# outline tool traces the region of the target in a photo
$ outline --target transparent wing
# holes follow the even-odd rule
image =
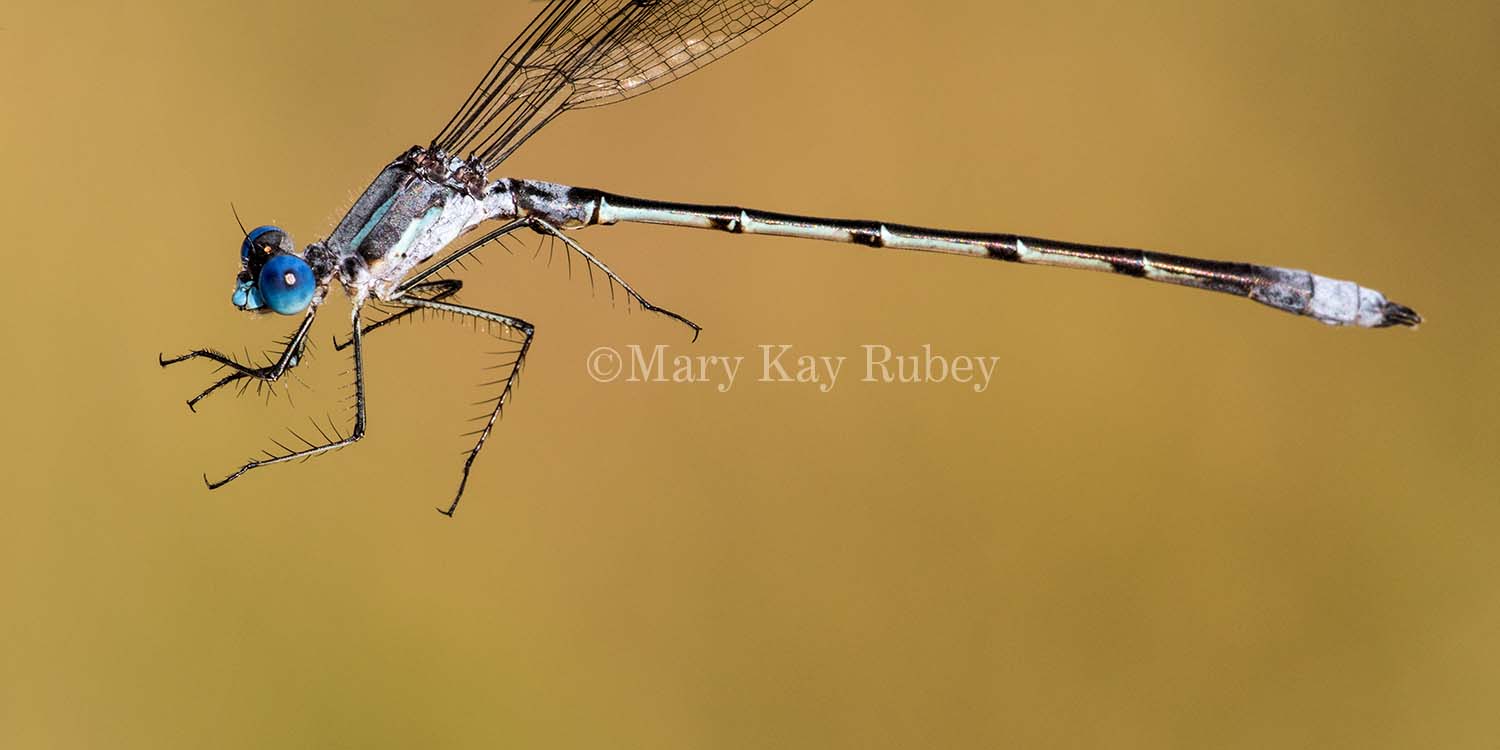
[[[616,103],[675,81],[740,47],[805,7],[812,0],[552,0],[500,56],[431,145],[450,153],[472,156],[492,170],[543,125],[566,110]]]
[[[740,0],[736,2],[717,2],[706,0],[667,0],[650,6],[651,12],[614,44],[602,47],[574,77],[574,88],[567,101],[567,108],[591,107],[618,102],[664,85],[697,70],[737,49],[777,25],[808,4],[811,0]]]

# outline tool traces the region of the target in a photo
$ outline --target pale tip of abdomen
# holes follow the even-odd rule
[[[1331,325],[1351,325],[1368,328],[1381,328],[1399,325],[1413,327],[1423,320],[1415,311],[1403,305],[1389,301],[1378,291],[1361,286],[1353,282],[1324,277],[1314,274],[1307,274],[1312,294],[1303,313]]]
[[[1362,327],[1373,328],[1380,328],[1396,326],[1416,327],[1422,320],[1421,316],[1409,307],[1387,300],[1380,292],[1362,287],[1358,287],[1358,311],[1352,323]]]
[[[1409,307],[1389,301],[1378,291],[1361,286],[1355,282],[1329,278],[1301,270],[1272,267],[1258,267],[1259,273],[1263,280],[1250,289],[1247,296],[1254,301],[1289,312],[1310,317],[1330,326],[1355,326],[1367,328],[1380,328],[1396,326],[1415,327],[1422,322],[1422,317]]]

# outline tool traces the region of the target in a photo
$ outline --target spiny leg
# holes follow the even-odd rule
[[[595,257],[557,227],[542,219],[531,216],[527,221],[533,230],[539,233],[562,241],[568,248],[577,253],[592,266],[597,268],[622,289],[644,309],[673,319],[691,328],[693,332],[693,338],[695,342],[702,329],[699,325],[677,313],[649,302],[599,259]]]
[[[356,442],[364,436],[366,425],[366,411],[362,351],[362,336],[360,322],[361,305],[356,304],[352,314],[352,331],[351,338],[353,347],[354,375],[355,422],[350,435],[319,445],[309,444],[308,448],[294,451],[283,447],[287,452],[281,455],[270,455],[264,459],[253,459],[223,479],[216,482],[205,480],[210,490],[223,486],[254,468],[295,460],[309,458]]]
[[[284,348],[275,362],[263,367],[254,367],[239,362],[217,351],[208,349],[194,350],[182,355],[168,359],[159,354],[159,364],[164,367],[201,357],[216,363],[222,368],[230,368],[232,372],[188,401],[189,409],[195,411],[195,404],[225,385],[248,378],[270,383],[276,382],[284,373],[300,364],[305,348],[306,337],[316,314],[317,306],[311,306],[298,329],[286,340]]]
[[[196,412],[196,404],[203,399],[220,388],[224,386],[249,377],[244,372],[234,372],[224,377],[215,383],[209,386],[192,398],[185,402],[191,411]]]
[[[380,328],[420,312],[422,308],[407,304],[412,298],[411,294],[430,301],[441,301],[456,294],[463,287],[463,281],[455,279],[444,279],[416,284],[404,292],[401,301],[405,309],[364,326],[363,333],[368,334]],[[347,339],[342,341],[335,340],[335,351],[341,351],[350,345],[351,340]],[[372,304],[379,304],[379,300],[372,300]]]
[[[517,381],[535,334],[534,326],[523,320],[487,311],[432,299],[404,297],[393,301],[404,305],[447,312],[452,314],[472,317],[519,331],[523,338],[509,375],[504,381],[503,388],[482,428],[477,431],[478,437],[475,445],[468,453],[463,466],[460,482],[453,501],[447,509],[437,508],[440,513],[452,517],[462,497],[473,463],[482,449],[504,407],[508,402]]]
[[[269,393],[274,394],[274,384],[280,377],[254,378],[243,372],[233,372],[211,385],[186,402],[190,410],[196,412],[196,404],[222,387],[237,382],[241,382],[239,391],[242,395],[251,382],[255,382],[259,392],[261,385],[266,385],[271,389]],[[305,339],[293,354],[281,375],[293,375],[293,369],[300,365],[304,360],[309,344]],[[288,340],[283,340],[280,345],[285,346]],[[221,365],[217,368],[221,370],[225,367]],[[246,358],[250,357],[247,351]]]

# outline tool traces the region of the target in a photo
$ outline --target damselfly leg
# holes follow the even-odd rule
[[[702,329],[699,325],[682,315],[650,302],[601,260],[580,245],[557,226],[535,215],[513,220],[496,229],[484,234],[403,282],[397,289],[398,295],[418,289],[432,276],[441,272],[487,245],[498,241],[522,227],[528,227],[540,235],[561,241],[570,251],[575,253],[587,263],[591,269],[597,268],[613,284],[617,285],[644,310],[657,313],[686,325],[692,330],[695,342]]]
[[[513,392],[535,334],[534,326],[524,320],[492,312],[434,299],[426,299],[415,296],[407,296],[392,301],[397,304],[407,306],[409,311],[432,310],[475,319],[518,332],[522,337],[513,361],[500,365],[510,367],[510,373],[503,379],[485,385],[503,385],[500,394],[491,401],[480,402],[480,405],[494,405],[487,415],[480,415],[484,426],[470,434],[477,435],[476,443],[467,453],[458,487],[452,502],[447,508],[436,508],[441,513],[451,518],[463,495],[471,469],[474,463]],[[354,340],[357,348],[358,341],[357,336]]]
[[[168,359],[159,355],[159,364],[164,367],[200,358],[216,363],[222,368],[227,368],[233,371],[186,402],[190,409],[196,411],[196,404],[204,398],[222,387],[241,380],[250,379],[270,383],[276,382],[288,371],[301,363],[305,352],[306,338],[318,308],[314,306],[309,308],[300,326],[285,342],[283,350],[275,362],[266,366],[258,367],[241,363],[226,355],[212,349],[199,349]]]
[[[442,279],[418,284],[405,291],[400,302],[403,309],[364,326],[363,333],[368,334],[385,326],[410,317],[425,308],[410,304],[411,299],[423,299],[431,301],[441,301],[458,293],[462,289],[463,281],[456,279]],[[352,339],[340,341],[336,339],[334,345],[336,351],[341,351],[350,346]],[[370,304],[378,307],[384,304],[377,300],[372,300]]]
[[[278,443],[284,454],[267,453],[267,458],[250,460],[236,471],[216,482],[204,479],[210,489],[216,489],[234,480],[253,469],[264,466],[312,457],[356,442],[364,436],[366,427],[366,410],[362,350],[362,335],[360,321],[361,308],[357,304],[352,313],[352,330],[351,339],[353,347],[355,419],[350,435],[331,438],[324,434],[325,443],[319,444],[308,443],[305,449],[294,450]]]
[[[645,310],[666,316],[687,326],[693,331],[693,340],[696,341],[702,329],[698,324],[675,312],[651,303],[600,260],[590,253],[556,226],[538,217],[533,216],[528,219],[529,224],[537,233],[562,241],[566,247],[575,252],[593,267],[598,268],[612,282],[620,286],[622,290],[639,304]]]
[[[420,312],[433,311],[470,318],[517,332],[523,337],[512,361],[500,363],[497,367],[510,367],[510,372],[504,379],[482,384],[487,386],[502,385],[498,398],[481,402],[477,405],[493,405],[492,409],[479,417],[484,423],[481,428],[468,434],[478,436],[475,445],[467,452],[458,488],[451,504],[447,508],[437,507],[438,512],[451,517],[463,495],[471,469],[491,432],[503,409],[509,402],[534,336],[534,327],[524,320],[488,311],[444,301],[462,289],[462,281],[454,278],[415,283],[399,297],[387,303],[403,307],[400,311],[362,327],[362,332],[367,333]],[[335,343],[335,348],[341,350],[355,341],[351,339]],[[466,250],[471,252],[490,238],[477,241]],[[456,254],[444,260],[444,264],[457,260]]]

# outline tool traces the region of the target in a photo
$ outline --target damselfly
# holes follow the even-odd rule
[[[950,231],[872,221],[827,219],[722,206],[662,202],[532,180],[487,176],[533,135],[563,112],[619,102],[679,79],[742,46],[807,6],[812,0],[551,0],[494,62],[465,101],[427,145],[410,148],[382,170],[328,237],[297,252],[286,232],[266,225],[245,233],[232,302],[242,310],[304,316],[275,361],[256,367],[207,348],[160,361],[163,366],[198,358],[216,363],[229,372],[188,402],[190,407],[226,385],[277,381],[303,360],[307,332],[335,280],[352,300],[351,336],[337,347],[353,346],[354,423],[348,434],[318,430],[322,440],[252,460],[208,487],[219,487],[258,467],[311,457],[361,440],[366,429],[362,336],[419,311],[439,311],[493,325],[518,337],[515,359],[463,465],[457,491],[442,514],[454,514],[475,461],[512,394],[536,331],[526,320],[451,302],[463,282],[437,276],[482,247],[523,229],[557,240],[644,308],[689,326],[696,340],[700,327],[682,315],[650,302],[567,233],[591,225],[637,222],[853,243],[870,247],[935,252],[1014,262],[1096,270],[1232,294],[1333,325],[1370,327],[1415,326],[1421,317],[1370,288],[1297,270],[1013,235]],[[491,220],[500,224],[429,264],[449,244]],[[361,317],[367,303],[386,312],[371,322]]]

